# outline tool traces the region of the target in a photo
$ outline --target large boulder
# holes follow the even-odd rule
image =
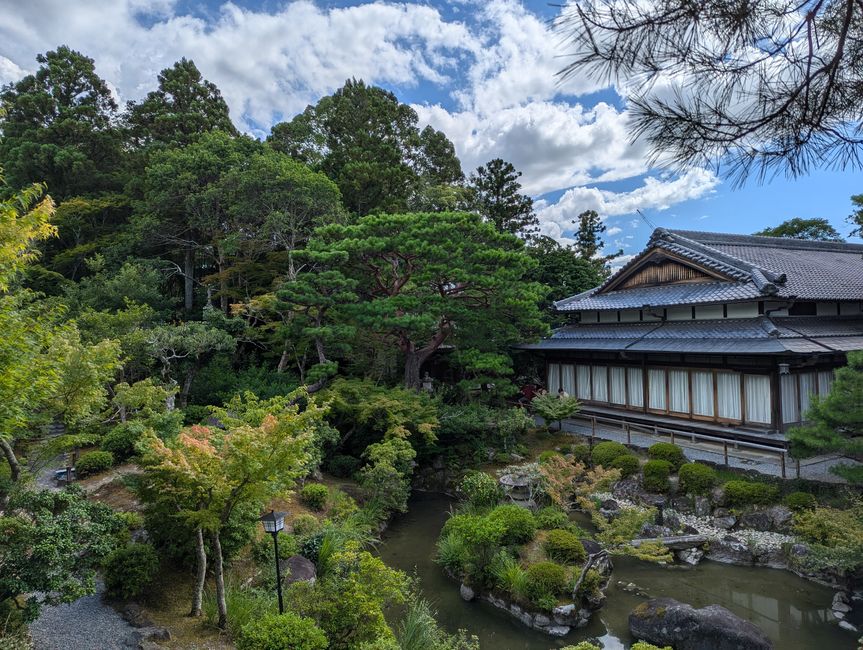
[[[761,531],[770,531],[773,527],[773,519],[768,511],[764,510],[757,510],[751,512],[745,513],[740,516],[739,523],[740,527]]]
[[[316,579],[316,567],[312,562],[303,556],[299,555],[294,555],[280,561],[280,568],[284,584],[289,585],[298,582],[304,581],[313,583]]]
[[[731,535],[727,535],[719,540],[712,540],[709,545],[706,557],[711,560],[723,563],[739,565],[753,565],[755,560],[753,550],[747,542],[737,537]]]
[[[755,625],[737,616],[725,608],[718,605],[712,605],[699,609],[669,598],[655,598],[639,605],[629,614],[629,629],[633,637],[661,646],[669,645],[678,650],[772,650],[772,644],[768,637]]]

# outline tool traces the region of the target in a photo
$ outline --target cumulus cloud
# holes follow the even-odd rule
[[[567,190],[555,204],[548,204],[543,202],[538,204],[538,214],[543,232],[562,241],[572,241],[564,234],[572,229],[572,221],[577,215],[586,210],[594,210],[604,217],[629,214],[639,209],[665,210],[675,204],[685,201],[704,197],[714,192],[719,180],[713,172],[708,170],[697,169],[685,173],[677,178],[663,179],[647,176],[640,187],[628,192],[611,192],[592,187],[577,187]],[[633,220],[629,226],[635,228],[639,226],[639,221]]]

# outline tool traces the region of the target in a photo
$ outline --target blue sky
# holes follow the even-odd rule
[[[415,108],[421,121],[444,131],[453,140],[466,172],[496,156],[511,161],[522,171],[525,190],[534,196],[545,233],[568,242],[571,222],[584,209],[595,209],[607,220],[609,248],[623,247],[626,254],[638,252],[652,230],[634,211],[640,208],[650,221],[664,227],[748,233],[793,217],[824,217],[846,235],[851,194],[863,193],[860,172],[820,171],[796,180],[781,178],[737,188],[709,170],[694,169],[678,175],[648,166],[643,143],[630,143],[626,107],[615,91],[581,74],[561,83],[555,74],[566,64],[567,43],[552,24],[560,9],[540,0],[439,0],[420,3],[404,2],[232,0],[75,0],[0,0],[0,84],[13,81],[35,69],[35,55],[64,43],[94,58],[98,70],[121,101],[139,98],[155,86],[157,73],[183,56],[193,59],[206,77],[220,86],[239,128],[263,138],[273,123],[290,117],[354,76],[385,87]]]

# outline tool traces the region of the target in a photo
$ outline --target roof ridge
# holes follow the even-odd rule
[[[863,252],[863,244],[844,241],[840,242],[780,237],[773,237],[761,235],[749,235],[734,233],[724,233],[705,231],[674,229],[662,229],[669,233],[695,241],[707,246],[711,243],[720,244],[739,244],[751,246],[761,246],[765,247],[833,251],[838,252]],[[706,242],[701,240],[707,238]]]

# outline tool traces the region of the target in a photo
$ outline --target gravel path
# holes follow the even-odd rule
[[[121,650],[138,647],[140,640],[135,631],[114,609],[102,602],[103,583],[97,583],[97,593],[83,597],[72,603],[44,607],[39,618],[30,625],[35,650]]]

